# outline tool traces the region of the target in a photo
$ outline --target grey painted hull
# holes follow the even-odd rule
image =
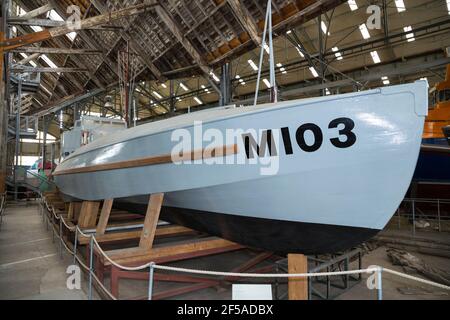
[[[203,130],[214,129],[224,133],[227,129],[260,130],[289,128],[292,149],[283,138],[275,141],[279,169],[275,175],[260,175],[265,164],[188,164],[176,165],[172,163],[107,171],[56,176],[54,181],[65,195],[85,200],[98,200],[112,198],[128,198],[130,202],[146,203],[146,195],[159,192],[165,192],[164,206],[175,215],[182,215],[183,209],[192,220],[201,221],[203,214],[211,214],[285,223],[332,226],[362,230],[380,230],[385,226],[404,197],[414,172],[419,152],[424,120],[427,113],[427,82],[420,81],[413,84],[389,87],[359,93],[286,102],[275,105],[204,111],[134,128],[82,148],[61,164],[57,171],[170,153],[175,144],[171,139],[172,130],[183,128],[194,134],[194,121],[203,120]],[[296,134],[304,124],[314,124],[322,131],[322,143],[315,151],[310,150],[317,142],[310,131],[303,134],[303,147]],[[333,126],[333,119],[350,119],[355,126],[349,130],[355,137],[353,143],[346,148],[341,145],[352,137],[345,134],[344,124]],[[247,150],[244,139],[237,139],[238,153],[244,155]],[[208,228],[221,235],[227,235],[227,222],[217,231],[216,226]],[[248,235],[257,243],[265,237],[259,233]],[[292,246],[288,248],[291,252],[304,250],[306,245]],[[260,160],[269,160],[273,158],[267,153]],[[298,234],[289,234],[288,237],[303,237]],[[271,249],[277,249],[276,239]]]

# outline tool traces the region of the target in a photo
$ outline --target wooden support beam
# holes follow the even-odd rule
[[[151,194],[150,198],[143,227],[139,245],[139,249],[149,250],[152,248],[157,226],[164,197],[163,192],[158,194]]]
[[[204,74],[207,79],[210,80],[210,74],[212,70],[208,65],[201,55],[193,45],[188,38],[185,37],[183,33],[178,26],[178,24],[168,11],[161,5],[155,6],[155,11],[166,26],[198,65]],[[220,94],[221,92],[217,85],[212,81],[210,81],[211,86]],[[157,1],[152,1],[153,3],[157,3]]]
[[[242,249],[244,247],[238,244],[219,238],[205,238],[189,242],[181,242],[155,246],[152,250],[144,250],[139,248],[119,249],[106,252],[110,258],[120,264],[133,265],[138,265],[142,263],[146,263],[152,261],[160,263],[171,261],[186,259],[202,256],[209,254],[214,254]],[[104,265],[110,265],[109,261],[104,261]]]
[[[304,277],[305,278],[297,278],[293,279],[289,278],[288,283],[288,292],[289,300],[308,300],[308,278]],[[293,273],[297,274],[302,273],[308,273],[308,260],[306,256],[301,254],[288,254],[288,273]]]
[[[250,13],[247,10],[244,5],[241,4],[239,0],[227,0],[227,2],[231,8],[235,16],[240,23],[244,29],[249,35],[253,42],[258,46],[261,46],[262,40],[259,34],[258,28],[256,24],[253,20]]]
[[[22,72],[31,73],[67,73],[84,72],[88,72],[90,71],[84,68],[61,68],[41,67],[32,68],[30,67],[20,67],[16,66],[11,69],[12,72],[18,73]]]
[[[50,2],[45,5],[30,11],[18,17],[18,18],[23,19],[31,19],[41,15],[53,9],[53,4]]]
[[[124,30],[120,32],[121,37],[126,41],[129,41],[132,50],[136,52],[139,56],[144,64],[146,65],[159,81],[165,82],[167,80],[162,74],[160,70],[156,67],[148,56],[148,54],[146,51],[138,42],[134,41],[133,37],[129,34],[128,30]],[[102,4],[99,0],[91,0],[91,2],[98,11],[103,14],[107,12],[106,6]],[[132,18],[131,25],[138,17],[137,15]]]
[[[65,25],[21,36],[3,41],[0,42],[0,47],[4,51],[8,51],[26,45],[43,41],[70,33],[74,31],[87,29],[107,23],[114,20],[125,18],[141,13],[149,7],[153,7],[159,5],[156,3],[149,4],[145,1],[144,3],[136,5],[90,18],[85,19],[80,21],[79,25],[75,29],[73,25],[66,24]]]
[[[57,48],[45,47],[29,46],[27,47],[23,47],[12,50],[12,52],[17,53],[29,53],[52,54],[57,54],[78,55],[101,55],[102,51],[99,50],[83,49]]]
[[[88,201],[84,201],[82,204],[80,215],[78,222],[78,226],[81,228],[95,228],[97,220],[99,209],[100,203],[98,202]]]
[[[109,219],[114,199],[106,199],[104,201],[99,220],[98,225],[97,223],[96,235],[103,235],[105,232]]]

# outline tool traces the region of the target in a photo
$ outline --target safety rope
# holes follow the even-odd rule
[[[86,234],[77,226],[69,226],[61,215],[57,215],[53,207],[48,205],[44,198],[43,203],[49,210],[57,220],[61,219],[62,222],[68,230],[77,232],[80,236],[91,239],[94,246],[102,256],[114,266],[122,270],[131,271],[138,271],[150,268],[166,271],[194,274],[205,275],[228,277],[255,278],[305,278],[331,276],[349,275],[365,273],[386,272],[403,278],[416,281],[425,284],[446,290],[450,290],[450,286],[427,280],[409,275],[393,270],[379,266],[365,269],[331,272],[307,273],[293,273],[283,274],[279,273],[275,274],[263,273],[245,273],[225,272],[202,270],[175,267],[158,265],[153,262],[150,262],[140,266],[132,267],[122,265],[111,259],[101,247],[94,234]],[[82,267],[90,272],[97,283],[108,296],[112,299],[117,300],[104,286],[94,273],[81,260],[76,254],[75,258]],[[63,243],[65,248],[72,256],[74,253],[65,243],[62,239],[60,234],[59,238]],[[53,225],[53,230],[56,231]]]

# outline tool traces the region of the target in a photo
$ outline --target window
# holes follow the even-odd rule
[[[447,89],[439,91],[439,102],[443,102],[450,101],[450,89]]]

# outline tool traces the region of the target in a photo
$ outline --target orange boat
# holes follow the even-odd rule
[[[429,112],[425,122],[421,151],[414,176],[414,180],[419,181],[435,182],[440,183],[450,183],[450,148],[448,139],[450,122],[450,65],[447,65],[446,76],[444,81],[439,83],[430,90],[430,103]]]
[[[423,137],[425,144],[429,143],[434,144],[445,144],[447,143],[443,128],[450,125],[450,64],[448,64],[446,72],[446,78],[443,82],[439,83],[433,88],[430,91],[430,106],[428,115],[425,122]]]

